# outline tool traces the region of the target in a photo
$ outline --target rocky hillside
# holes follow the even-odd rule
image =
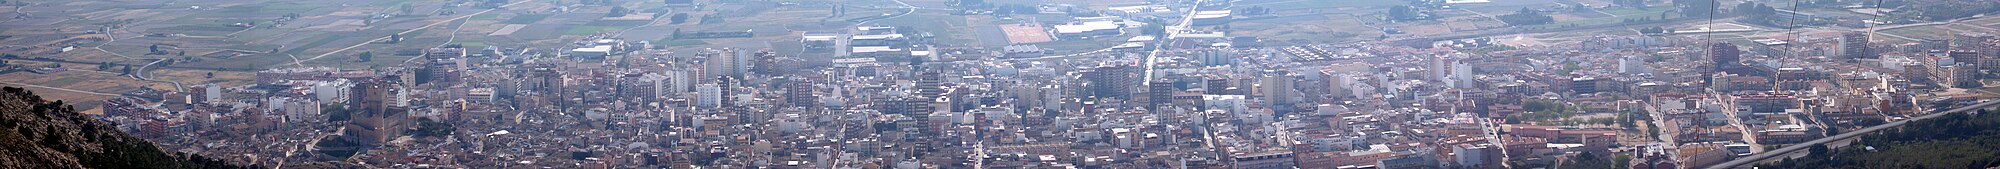
[[[48,101],[24,89],[15,87],[0,88],[0,168],[246,168],[199,156],[163,151],[145,140],[122,133],[112,125],[77,113],[74,108],[59,101]]]

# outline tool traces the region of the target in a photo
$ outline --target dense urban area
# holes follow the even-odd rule
[[[0,151],[4,168],[251,167],[336,168],[820,168],[833,169],[1018,168],[1247,168],[1251,169],[1468,168],[2000,168],[2000,116],[1983,114],[2000,102],[2000,14],[2000,0],[343,0],[0,0],[0,87]]]

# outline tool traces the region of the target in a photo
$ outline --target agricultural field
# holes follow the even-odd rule
[[[1888,37],[1883,40],[1908,40],[1903,38],[1912,38],[1923,39],[1927,38],[1932,39],[1949,39],[1952,35],[1948,29],[1942,26],[1937,26],[1915,26],[1898,28],[1894,29],[1878,30],[1877,33],[1884,34]]]
[[[44,74],[24,71],[16,71],[0,74],[0,84],[12,86],[24,86],[40,95],[56,100],[63,100],[76,105],[78,109],[93,109],[102,105],[102,100],[111,98],[123,93],[135,91],[146,88],[163,89],[173,89],[172,84],[136,80],[117,73],[92,70],[91,66],[83,64],[65,64],[65,70],[56,71]],[[43,65],[48,63],[18,60],[8,60],[9,64]]]
[[[1048,2],[1053,3],[1071,4],[1080,7],[1084,7],[1090,9],[1104,9],[1110,7],[1132,6],[1149,4],[1149,1],[1143,0],[1048,0]],[[914,5],[916,1],[923,1],[921,0],[905,0],[905,2],[910,2]]]
[[[1234,8],[1265,7],[1278,12],[1297,10],[1334,12],[1338,11],[1355,10],[1374,10],[1387,9],[1388,6],[1407,5],[1407,1],[1387,0],[1246,0],[1235,2]]]
[[[1334,42],[1373,39],[1383,36],[1383,29],[1369,26],[1363,19],[1344,14],[1325,14],[1323,15],[1313,15],[1291,16],[1253,20],[1240,20],[1229,24],[1228,31],[1234,36],[1253,36],[1266,39],[1267,43],[1278,43],[1272,45],[1315,43]]]

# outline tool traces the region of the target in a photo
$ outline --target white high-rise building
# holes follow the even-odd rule
[[[1442,56],[1431,58],[1427,65],[1428,67],[1427,73],[1424,78],[1434,81],[1446,81],[1449,74],[1448,70],[1449,66],[1446,57]]]
[[[694,87],[694,83],[697,81],[691,71],[681,70],[669,70],[664,72],[667,80],[666,89],[662,91],[666,94],[678,94],[690,91]]]
[[[721,86],[717,84],[700,84],[695,87],[697,93],[696,106],[703,107],[717,107],[721,106],[723,94]]]
[[[705,57],[704,68],[705,73],[699,77],[706,79],[713,78],[717,76],[728,76],[740,79],[740,75],[747,70],[747,66],[742,65],[747,64],[747,60],[732,50],[726,49],[713,49],[696,54]]]
[[[323,103],[339,103],[346,102],[350,93],[348,89],[352,87],[351,83],[344,79],[337,79],[333,81],[322,82],[314,84],[311,88],[316,100]]]
[[[1455,88],[1468,88],[1472,87],[1475,80],[1473,70],[1468,64],[1461,60],[1452,63],[1450,79],[1451,79],[1449,86]]]
[[[649,97],[662,97],[671,93],[666,90],[670,90],[670,82],[668,77],[669,76],[655,73],[648,73],[642,75],[639,79],[642,85],[641,87],[646,87],[652,92]]]
[[[729,58],[732,59],[731,64],[732,63],[730,71],[737,77],[732,77],[740,80],[744,79],[743,75],[748,75],[752,63],[750,60],[751,57],[750,50],[731,50],[735,53],[729,55]]]
[[[1635,56],[1629,56],[1627,57],[1623,57],[1618,60],[1618,72],[1622,74],[1637,74],[1650,73],[1646,70],[1645,61]]]
[[[222,91],[225,90],[218,85],[214,84],[204,84],[204,85],[195,86],[200,89],[201,100],[191,101],[189,102],[197,102],[211,104],[219,104],[222,100]]]
[[[282,113],[284,121],[288,123],[300,123],[312,120],[317,120],[320,113],[321,108],[318,102],[311,100],[301,98],[285,97],[270,97],[265,99],[266,112],[278,112]]]
[[[1327,92],[1326,94],[1335,97],[1342,97],[1349,96],[1350,94],[1349,86],[1355,82],[1351,79],[1352,74],[1326,72],[1322,72],[1322,75],[1327,86],[1323,89]]]
[[[414,92],[413,90],[399,85],[394,92],[394,106],[403,107],[410,107],[410,93]]]
[[[1264,76],[1259,87],[1264,97],[1263,99],[1267,104],[1266,106],[1274,107],[1284,105],[1289,105],[1294,104],[1296,92],[1294,90],[1294,78],[1286,74],[1273,74]]]

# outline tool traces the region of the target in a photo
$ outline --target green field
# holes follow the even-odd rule
[[[514,16],[502,22],[504,24],[531,24],[537,22],[546,18],[550,16],[549,14],[523,14]]]
[[[283,52],[293,54],[307,54],[302,52],[310,49],[319,48],[332,42],[349,38],[362,38],[365,40],[370,40],[381,37],[404,31],[399,29],[397,30],[367,30],[355,32],[333,33],[328,33],[317,36],[311,41],[303,45],[297,46]],[[428,30],[421,30],[412,32],[406,35],[420,35]],[[346,46],[337,46],[338,47],[344,47]],[[347,44],[338,44],[345,45]]]
[[[227,16],[254,15],[270,15],[275,16],[290,13],[303,13],[311,10],[318,9],[320,5],[312,4],[301,4],[297,2],[282,2],[280,3],[269,3],[248,5],[224,7],[220,9],[216,14],[221,14]]]
[[[184,34],[192,36],[220,36],[242,30],[245,28],[227,26],[223,24],[193,24],[191,25],[183,25],[153,29],[154,31],[158,31],[164,33],[175,33]]]
[[[493,20],[498,18],[498,13],[485,13],[487,14],[476,15],[467,19],[471,20]]]

